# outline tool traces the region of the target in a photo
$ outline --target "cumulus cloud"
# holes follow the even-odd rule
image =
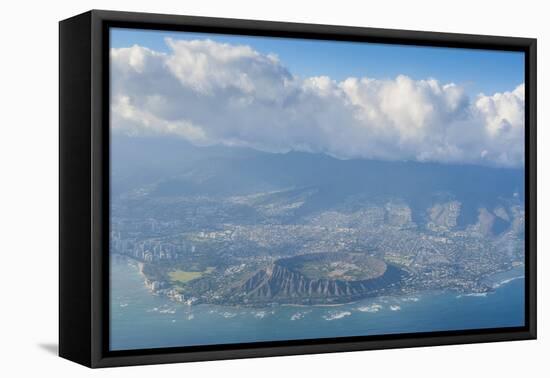
[[[275,55],[263,55],[250,47],[219,43],[211,40],[182,40],[167,39],[169,53],[161,53],[138,45],[111,50],[112,79],[111,84],[112,100],[111,109],[113,131],[137,135],[148,134],[169,134],[181,137],[197,145],[218,144],[249,147],[270,152],[284,152],[292,150],[326,153],[339,158],[365,158],[391,160],[406,160],[465,163],[515,167],[524,165],[524,84],[507,92],[470,98],[459,84],[439,82],[435,79],[417,80],[401,75],[393,79],[357,78],[351,77],[339,82],[325,76],[303,78],[293,75]]]

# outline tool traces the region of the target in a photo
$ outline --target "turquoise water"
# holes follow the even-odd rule
[[[499,287],[493,292],[483,296],[461,296],[451,292],[430,292],[397,298],[380,298],[368,299],[351,304],[327,307],[300,306],[277,306],[259,309],[209,305],[190,306],[173,302],[163,297],[152,295],[143,284],[143,277],[139,274],[136,263],[129,260],[113,259],[111,265],[111,350],[119,350],[280,340],[401,333],[522,326],[524,322],[524,282],[522,269],[518,269],[493,277],[491,283]]]

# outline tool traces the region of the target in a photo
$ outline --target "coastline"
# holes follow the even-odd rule
[[[117,277],[112,298],[112,346],[114,350],[135,348],[198,345],[291,339],[299,339],[361,335],[372,335],[445,330],[454,330],[513,326],[523,321],[522,314],[514,312],[518,305],[523,299],[521,280],[511,272],[512,276],[502,278],[498,282],[510,280],[484,297],[466,296],[457,299],[456,293],[446,291],[426,291],[413,295],[375,297],[349,303],[325,306],[311,305],[276,305],[259,308],[205,304],[189,305],[172,301],[163,296],[153,295],[144,284],[136,263],[118,265]]]
[[[279,306],[281,307],[310,308],[334,308],[347,306],[370,300],[377,300],[400,299],[428,295],[435,295],[447,292],[455,293],[457,298],[464,297],[485,297],[493,292],[502,286],[515,280],[525,278],[524,266],[516,267],[504,271],[496,272],[482,279],[482,281],[488,283],[490,290],[479,292],[464,293],[453,289],[440,289],[422,290],[417,292],[399,293],[395,295],[365,296],[348,302],[319,304],[311,304],[266,302],[265,304],[251,303],[226,304],[202,302],[193,304],[188,302],[177,301],[173,297],[166,295],[161,295],[154,289],[153,284],[143,271],[144,263],[130,256],[120,254],[116,254],[116,258],[120,258],[131,261],[136,263],[139,273],[143,280],[143,284],[147,288],[151,295],[164,297],[169,301],[190,306],[205,305],[218,306],[226,308],[246,308],[258,310],[267,309]]]

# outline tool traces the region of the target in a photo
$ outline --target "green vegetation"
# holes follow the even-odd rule
[[[298,271],[302,274],[311,279],[322,279],[352,281],[360,281],[375,278],[380,276],[386,271],[386,265],[382,260],[362,254],[355,254],[351,253],[343,254],[318,253],[316,254],[302,255],[286,260],[286,265],[293,270]]]
[[[206,267],[205,271],[194,271],[174,270],[167,273],[171,281],[175,284],[184,284],[190,281],[201,277],[205,274],[210,274],[216,269],[213,267]]]
[[[200,277],[203,275],[203,272],[177,270],[176,270],[168,273],[169,276],[172,282],[174,282],[184,284],[190,281]]]

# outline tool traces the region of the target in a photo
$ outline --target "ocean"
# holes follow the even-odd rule
[[[283,340],[438,331],[524,326],[524,283],[523,268],[497,274],[489,280],[495,291],[484,295],[460,295],[451,291],[425,292],[417,295],[371,298],[349,304],[334,306],[286,306],[280,305],[263,308],[256,308],[210,305],[187,305],[173,302],[164,297],[153,295],[145,286],[135,261],[123,258],[112,258],[111,263],[111,295],[110,350],[123,350]]]

